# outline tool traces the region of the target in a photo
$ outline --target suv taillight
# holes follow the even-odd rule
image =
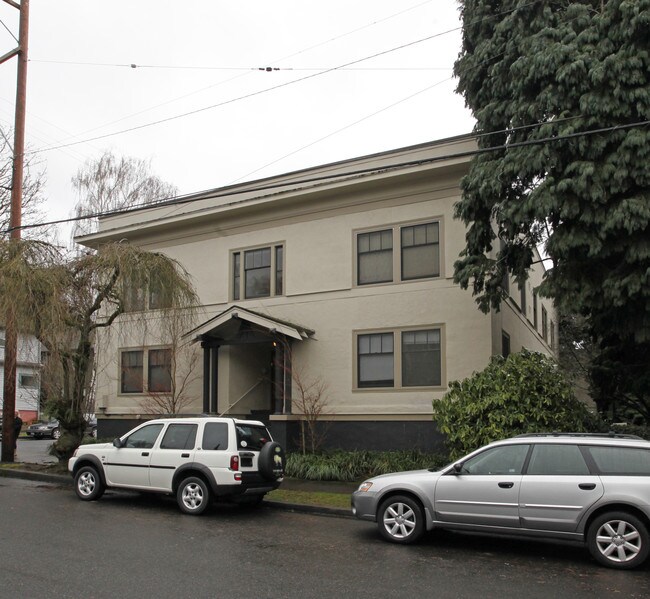
[[[230,469],[234,471],[238,471],[239,469],[239,456],[237,455],[232,455],[230,459]]]

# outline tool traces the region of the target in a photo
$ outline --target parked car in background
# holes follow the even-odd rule
[[[251,506],[260,503],[266,493],[279,487],[283,479],[284,469],[284,452],[279,444],[274,442],[263,422],[215,417],[152,419],[112,442],[80,445],[68,462],[68,468],[74,478],[77,496],[84,501],[98,500],[109,487],[130,489],[175,495],[178,506],[185,514],[200,515],[216,497]]]
[[[26,432],[27,436],[35,439],[50,438],[55,440],[60,438],[60,432],[59,421],[54,419],[47,421],[39,421],[27,427]]]
[[[90,437],[97,438],[97,417],[93,414],[89,414],[85,416],[86,426],[85,435]]]
[[[650,442],[631,435],[553,434],[523,435],[488,445],[436,472],[426,470],[387,474],[364,481],[352,496],[352,512],[359,518],[376,522],[380,533],[386,540],[404,544],[415,542],[428,530],[439,528],[462,531],[583,542],[599,563],[612,568],[627,569],[639,566],[646,560],[650,552]]]

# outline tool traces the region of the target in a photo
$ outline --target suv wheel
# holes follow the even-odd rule
[[[379,530],[383,537],[392,542],[403,544],[409,544],[418,540],[424,534],[424,515],[420,504],[415,500],[406,496],[393,496],[383,502],[379,508],[377,521]]]
[[[647,529],[643,522],[633,515],[625,512],[610,512],[601,515],[592,522],[587,534],[587,543],[592,556],[600,563],[606,566],[619,569],[629,569],[638,566],[647,558],[650,547],[650,541]]]
[[[105,490],[105,486],[102,482],[99,474],[95,468],[91,466],[84,466],[77,471],[74,478],[76,495],[81,499],[87,501],[97,500],[102,496]]]
[[[188,477],[181,482],[177,490],[176,496],[177,502],[181,510],[185,513],[193,515],[198,515],[204,512],[208,505],[210,497],[208,488],[205,482],[201,479],[197,477]]]

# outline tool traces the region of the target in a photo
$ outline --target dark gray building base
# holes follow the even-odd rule
[[[425,453],[436,453],[444,450],[444,440],[433,421],[333,421],[318,423],[319,433],[323,440],[320,450],[364,450],[377,451],[418,450]],[[287,421],[272,421],[265,421],[274,439],[288,451],[294,451],[300,448],[300,422],[295,420]],[[135,419],[100,419],[98,421],[98,439],[106,441],[122,435],[144,421]]]

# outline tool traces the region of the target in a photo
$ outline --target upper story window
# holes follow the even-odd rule
[[[542,336],[544,340],[548,342],[548,316],[546,308],[542,305]]]
[[[269,297],[284,294],[284,249],[282,245],[275,245],[234,252],[232,254],[232,296],[233,300]]]
[[[407,225],[398,225],[372,231],[356,233],[356,285],[362,285],[413,280],[440,276],[440,223],[436,221]]]
[[[126,283],[124,290],[124,308],[125,312],[133,312],[138,311],[162,309],[171,307],[171,298],[169,292],[160,281],[155,282],[151,281],[148,287],[134,282]]]

